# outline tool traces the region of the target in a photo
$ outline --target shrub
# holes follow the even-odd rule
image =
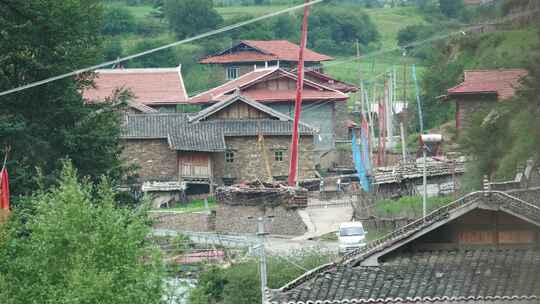
[[[102,28],[102,33],[106,35],[116,35],[130,33],[134,32],[136,25],[135,18],[130,11],[125,8],[118,6],[109,7],[105,10]]]

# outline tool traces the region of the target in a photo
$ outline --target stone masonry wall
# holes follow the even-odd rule
[[[347,121],[349,117],[349,112],[348,108],[347,101],[339,101],[335,103],[335,131],[334,129],[336,139],[347,140],[349,136],[348,131]]]
[[[272,234],[277,235],[302,235],[308,230],[301,218],[295,210],[287,210],[283,207],[267,208],[244,206],[233,206],[219,205],[212,216],[206,212],[194,213],[153,212],[150,216],[155,221],[154,228],[175,230],[180,231],[206,232],[215,231],[221,233],[255,234],[256,230],[256,218],[262,216],[273,216],[273,221],[267,225],[266,229]]]
[[[178,172],[176,151],[170,149],[165,139],[138,139],[134,140],[123,140],[122,142],[124,149],[121,156],[126,160],[128,164],[135,164],[138,168],[138,173],[141,179],[150,179],[169,180],[177,177],[177,171]]]
[[[262,216],[274,216],[272,222],[268,224],[266,228],[271,234],[278,235],[302,235],[308,230],[301,218],[295,210],[287,210],[283,207],[267,208],[244,206],[229,206],[221,205],[216,210],[216,231],[227,233],[256,233],[256,218]]]
[[[226,137],[227,148],[234,152],[234,162],[225,162],[225,153],[213,153],[214,175],[219,184],[223,177],[234,178],[236,182],[262,180],[267,180],[267,172],[264,158],[257,143],[257,137],[253,136],[249,137]],[[287,176],[288,172],[290,155],[290,136],[265,136],[265,145],[273,176]],[[300,178],[309,178],[314,176],[313,145],[313,136],[301,136],[299,156]],[[283,160],[278,162],[275,158],[275,152],[282,151]]]
[[[484,98],[480,96],[475,95],[468,97],[462,97],[457,100],[458,105],[460,114],[459,116],[459,120],[460,129],[464,130],[470,126],[474,117],[475,113],[477,113],[487,109],[491,106],[493,106],[495,102],[495,98]]]
[[[152,212],[149,217],[155,221],[153,227],[159,229],[167,229],[181,231],[186,231],[207,232],[212,231],[212,225],[211,221],[210,216],[207,212],[189,213],[167,212]]]

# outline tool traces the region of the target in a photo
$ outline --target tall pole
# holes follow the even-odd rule
[[[310,6],[307,4],[304,8],[304,16],[303,20],[299,54],[298,69],[298,77],[296,87],[296,94],[292,141],[291,148],[291,158],[288,181],[289,186],[296,186],[297,179],[298,159],[298,132],[301,108],[303,87],[304,69],[304,52],[307,41],[307,32],[309,12]],[[310,0],[305,0],[306,5]]]
[[[427,157],[426,148],[423,142],[422,141],[423,159],[423,196],[422,200],[423,204],[423,217],[425,221],[425,219],[427,212]]]
[[[264,239],[267,233],[265,228],[266,220],[264,217],[257,217],[257,235],[259,236],[260,240],[259,248],[260,252],[260,270],[261,292],[261,304],[267,304],[266,298],[267,278],[267,268],[266,253],[265,248]]]

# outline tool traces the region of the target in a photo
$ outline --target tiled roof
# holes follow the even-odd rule
[[[199,94],[190,99],[190,103],[210,103],[217,102],[229,99],[231,94],[236,90],[239,89],[242,95],[258,102],[287,101],[294,101],[296,94],[294,89],[286,90],[273,90],[258,88],[249,88],[256,84],[264,81],[268,79],[275,79],[283,77],[292,79],[296,82],[296,75],[293,74],[279,68],[271,68],[267,69],[259,69],[243,75],[222,85]],[[304,89],[303,94],[303,100],[323,100],[340,101],[348,99],[348,95],[308,80],[305,80],[304,85],[309,89]]]
[[[493,274],[494,280],[488,279],[490,284],[485,285],[487,280],[471,280],[475,277],[461,277],[459,273],[468,274],[468,269],[462,267],[458,272],[450,267],[425,265],[408,269],[393,269],[391,276],[382,270],[396,266],[380,260],[377,266],[370,266],[380,257],[451,220],[481,206],[485,206],[491,210],[499,210],[526,220],[540,227],[540,206],[499,191],[483,191],[469,194],[432,212],[425,217],[417,220],[392,232],[352,253],[346,255],[336,262],[323,265],[306,273],[278,290],[270,291],[271,304],[293,303],[295,304],[310,303],[445,303],[472,300],[517,299],[519,303],[529,303],[527,299],[535,299],[540,286],[531,284],[540,284],[540,265],[538,248],[533,253],[535,257],[532,261],[527,257],[529,253],[506,256],[516,268],[521,266],[514,258],[521,257],[527,269],[532,268],[533,272],[523,271],[512,273],[513,269],[509,267],[501,269],[490,269],[489,274]],[[373,284],[382,284],[386,290],[378,289],[371,291],[369,285],[358,289],[350,284],[367,284],[365,280],[375,280]],[[487,262],[480,260],[470,263],[478,263],[484,265],[499,265],[493,262],[497,255],[507,253],[503,252],[485,256]],[[519,285],[515,285],[515,275],[525,277]],[[359,282],[354,281],[359,272],[366,272],[372,275],[358,277]],[[428,267],[435,275],[426,273],[422,267]],[[428,287],[414,282],[431,282]],[[492,291],[485,291],[487,287],[493,287]],[[400,293],[394,293],[393,287]],[[408,288],[413,290],[413,297]],[[435,279],[445,283],[440,284]],[[347,280],[342,280],[350,275]],[[440,268],[440,274],[436,273]]]
[[[514,94],[515,88],[518,85],[521,78],[527,75],[527,71],[522,69],[502,69],[500,70],[470,70],[464,72],[464,82],[452,88],[447,90],[450,96],[468,94],[497,94],[499,100],[504,100],[512,98]]]
[[[83,93],[83,97],[90,102],[95,101],[102,101],[112,95],[116,89],[129,89],[135,96],[134,101],[147,105],[171,104],[186,103],[188,99],[180,70],[180,68],[153,68],[151,69],[122,69],[96,70],[95,88],[86,89]]]
[[[306,285],[277,296],[271,303],[341,303],[351,303],[370,300],[374,303],[399,302],[388,299],[401,299],[405,302],[427,302],[437,298],[451,300],[499,298],[517,296],[522,299],[535,299],[540,289],[540,249],[473,249],[471,250],[447,250],[407,253],[391,258],[376,267],[355,267],[339,266],[317,277]]]
[[[157,113],[159,112],[155,109],[151,107],[145,105],[141,103],[133,101],[128,101],[128,106],[137,110],[143,113],[149,114],[152,113]]]
[[[261,40],[243,40],[235,46],[233,48],[243,45],[250,47],[255,50],[233,52],[229,49],[216,55],[205,58],[200,61],[202,63],[223,63],[246,62],[252,62],[276,60],[289,61],[298,61],[299,55],[299,46],[286,40],[269,40],[265,41]],[[329,56],[317,53],[306,48],[304,55],[304,60],[310,62],[315,62],[333,60],[333,58]]]
[[[251,51],[240,51],[238,52],[230,53],[214,56],[208,57],[200,60],[200,63],[207,64],[215,64],[234,63],[251,62],[272,61],[277,60],[277,56],[267,54],[263,54],[259,52]]]
[[[194,151],[217,152],[226,150],[225,140],[223,131],[217,126],[205,124],[186,124],[186,127],[176,128],[170,133],[168,138],[170,147],[175,150],[188,151]]]
[[[123,131],[121,138],[126,139],[167,139],[171,149],[187,151],[203,151],[210,152],[223,151],[226,149],[225,138],[236,136],[257,136],[260,132],[264,135],[287,136],[292,134],[292,121],[288,120],[284,121],[280,120],[259,119],[251,120],[216,120],[196,122],[190,123],[188,114],[182,113],[174,113],[160,114],[126,114]],[[298,126],[300,135],[313,135],[318,131],[302,123]]]
[[[314,70],[307,69],[305,72],[305,77],[308,79],[336,90],[345,93],[354,92],[358,92],[359,88],[351,84],[338,80],[326,74],[324,74]]]

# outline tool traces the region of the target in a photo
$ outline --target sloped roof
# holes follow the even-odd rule
[[[143,113],[149,114],[152,113],[157,113],[159,112],[155,109],[151,107],[145,105],[141,103],[133,101],[128,101],[127,103],[129,107],[133,108]]]
[[[213,103],[229,99],[230,95],[239,88],[241,94],[255,101],[260,102],[293,101],[296,96],[295,90],[291,89],[287,90],[253,89],[249,91],[244,90],[266,80],[284,77],[296,81],[296,75],[279,68],[270,68],[266,69],[259,69],[245,74],[236,79],[230,81],[224,84],[194,96],[190,99],[190,103]],[[306,79],[304,82],[304,86],[312,89],[303,91],[303,100],[329,100],[342,101],[347,99],[348,95],[338,91]]]
[[[286,40],[243,40],[231,48],[212,56],[205,58],[200,61],[202,63],[216,63],[220,64],[224,63],[245,62],[254,62],[278,60],[285,61],[298,61],[299,55],[299,46]],[[315,52],[306,48],[304,54],[304,60],[310,62],[315,62],[333,60],[332,57]],[[244,50],[235,52],[231,50],[242,45],[252,48],[249,50]]]
[[[438,299],[454,300],[471,298],[478,300],[516,296],[516,300],[533,300],[540,287],[538,272],[540,268],[540,249],[512,249],[502,250],[486,249],[423,251],[407,253],[390,258],[377,267],[349,267],[341,265],[316,278],[307,286],[291,291],[283,301],[275,301],[271,303],[399,303],[399,299],[407,303],[424,302],[434,302]],[[348,302],[341,301],[348,298]],[[398,301],[389,301],[394,298]]]
[[[83,91],[83,98],[90,102],[101,101],[112,96],[116,89],[129,89],[135,96],[134,101],[147,105],[160,105],[186,103],[188,99],[180,69],[180,67],[176,68],[162,68],[140,69],[104,69],[96,71],[95,88],[90,88]]]
[[[496,94],[499,100],[506,100],[512,98],[514,94],[515,88],[518,85],[521,78],[527,75],[527,71],[523,69],[502,69],[498,70],[470,70],[464,71],[464,81],[460,84],[447,90],[448,94],[452,96],[470,94]]]
[[[205,121],[201,120],[213,112],[205,110],[196,114],[178,113],[138,114],[129,114],[125,116],[124,126],[121,137],[125,139],[167,139],[171,149],[186,151],[198,151],[211,152],[226,151],[225,137],[242,136],[256,136],[260,133],[264,135],[287,136],[292,134],[293,122],[286,116],[270,109],[269,113],[272,113],[283,120],[260,119],[216,120]],[[301,122],[298,129],[301,135],[316,135],[317,130]],[[241,96],[234,96],[232,101],[223,102],[222,106],[231,104],[235,100],[248,100]],[[259,108],[266,109],[267,107],[252,101],[248,102]]]
[[[488,300],[515,300],[519,303],[535,303],[540,287],[540,249],[508,251],[499,248],[494,251],[447,252],[426,252],[427,260],[415,255],[406,257],[402,260],[387,260],[374,263],[380,257],[472,210],[481,207],[505,212],[540,227],[540,202],[527,202],[503,192],[494,191],[472,193],[436,210],[422,218],[396,230],[358,250],[346,255],[337,262],[326,264],[308,272],[278,290],[269,291],[269,302],[273,304],[328,303],[444,303],[471,300],[477,301]],[[504,259],[508,259],[510,263],[505,265]]]
[[[351,84],[338,80],[326,74],[310,69],[306,69],[305,73],[305,77],[308,79],[338,91],[345,93],[354,92],[358,92],[359,88]]]
[[[190,117],[189,122],[196,122],[200,121],[225,108],[235,102],[242,102],[247,104],[250,106],[268,114],[271,116],[280,120],[287,121],[291,120],[291,118],[260,103],[252,100],[242,95],[235,94],[227,99],[217,103],[213,105],[202,110],[195,115]]]

